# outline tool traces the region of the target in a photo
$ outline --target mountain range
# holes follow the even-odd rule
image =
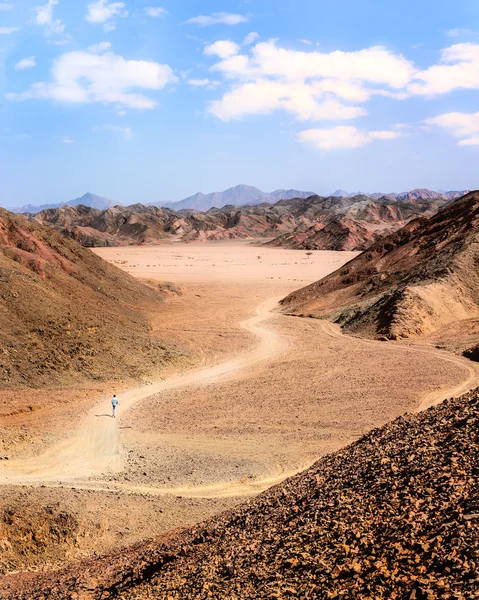
[[[107,556],[95,556],[61,569],[48,566],[32,573],[16,572],[0,580],[0,598],[12,600],[70,600],[74,598],[140,600],[163,598],[191,600],[202,598],[276,598],[418,600],[477,598],[477,559],[479,547],[479,501],[477,475],[479,468],[479,394],[477,389],[424,411],[408,413],[366,434],[352,444],[315,462],[311,467],[223,513],[181,531],[175,529],[157,539],[114,550]],[[127,375],[138,377],[131,359],[139,349],[142,363],[168,360],[167,349],[150,335],[150,324],[137,307],[161,300],[158,294],[67,238],[29,218],[0,211],[0,293],[3,315],[0,319],[5,351],[0,371],[10,387],[54,379],[62,369],[97,379],[109,369],[109,378],[128,367]],[[475,331],[476,343],[479,318],[479,192],[471,192],[453,202],[444,197],[432,216],[413,219],[399,230],[374,242],[365,252],[322,280],[291,294],[281,303],[286,314],[333,319],[351,333],[384,341],[426,335],[442,330],[458,338]],[[101,211],[83,206],[50,210],[52,216],[88,214],[90,219],[118,218],[114,225],[122,225],[128,210],[129,237],[149,219],[156,225],[160,214],[171,228],[181,218],[199,234],[211,218],[223,223],[223,232],[264,222],[277,227],[322,214],[371,213],[375,206],[389,213],[390,206],[427,207],[436,201],[380,199],[361,197],[286,199],[273,205],[209,210],[207,214],[139,206]],[[331,351],[336,353],[337,331],[322,323],[331,336]],[[120,491],[110,488],[108,502],[121,503]],[[2,523],[7,527],[15,514],[6,506]],[[59,514],[57,527],[64,531],[69,513]],[[474,382],[472,367],[468,378],[451,395]],[[50,496],[43,497],[47,510],[52,511]],[[410,353],[413,344],[394,346]],[[444,353],[443,360],[456,363],[456,358]],[[22,529],[22,543],[32,529]],[[342,377],[339,363],[332,376]],[[364,353],[375,345],[364,341]]]
[[[24,214],[35,214],[44,210],[54,208],[60,208],[67,205],[74,206],[83,205],[102,210],[104,210],[116,205],[120,205],[122,204],[88,192],[82,196],[69,201],[55,204],[49,204],[37,205],[29,204],[16,208],[10,209],[10,212]]]
[[[187,210],[174,211],[168,208],[138,204],[126,207],[116,206],[103,211],[83,205],[44,210],[33,217],[38,221],[50,226],[89,247],[147,244],[156,244],[168,239],[188,242],[229,239],[271,239],[267,243],[274,246],[308,250],[364,250],[381,236],[395,231],[411,220],[420,216],[430,216],[448,201],[443,198],[423,200],[397,200],[388,196],[378,199],[362,195],[351,197],[323,197],[314,195],[307,198],[284,199],[272,204],[266,203],[250,206],[237,206],[229,205],[219,209],[214,207],[206,212]]]
[[[239,185],[220,192],[215,192],[208,194],[198,193],[179,202],[170,202],[154,203],[153,206],[166,207],[176,210],[191,209],[199,211],[206,211],[212,208],[221,208],[228,205],[242,206],[249,205],[256,205],[264,203],[274,203],[282,199],[305,198],[314,195],[314,192],[308,192],[291,189],[289,190],[280,189],[269,193],[264,192],[255,187],[244,185]]]
[[[212,208],[221,208],[228,205],[241,206],[248,205],[252,206],[264,203],[273,204],[281,200],[288,200],[296,198],[307,198],[316,194],[308,191],[278,189],[268,194],[254,187],[246,185],[239,185],[220,192],[215,192],[208,194],[199,193],[177,202],[158,202],[148,204],[161,208],[170,208],[175,211],[187,209],[204,212]],[[330,197],[342,197],[347,198],[361,195],[377,199],[385,196],[401,200],[421,200],[441,198],[450,200],[464,195],[467,191],[460,191],[438,192],[426,189],[417,189],[399,194],[393,193],[386,194],[380,193],[352,193],[337,189]],[[10,210],[16,213],[26,213],[35,214],[43,210],[53,208],[60,208],[66,205],[73,206],[83,205],[102,210],[118,205],[123,204],[91,193],[88,193],[78,198],[63,203],[36,205],[30,204]]]
[[[372,193],[356,192],[351,193],[341,189],[337,190],[330,195],[333,197],[353,197],[359,195],[365,195],[377,199],[385,196],[397,199],[398,200],[423,200],[437,198],[442,198],[452,200],[460,197],[467,193],[470,190],[452,190],[448,191],[442,190],[437,190],[437,191],[424,188],[417,188],[410,191],[399,193],[389,192],[391,193],[380,193],[376,192]]]

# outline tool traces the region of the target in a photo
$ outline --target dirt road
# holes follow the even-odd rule
[[[137,384],[96,381],[88,388],[19,389],[2,395],[2,448],[0,464],[0,508],[15,516],[4,532],[10,549],[0,561],[0,572],[55,566],[95,552],[105,553],[198,522],[237,505],[247,496],[254,495],[400,415],[428,405],[478,384],[475,364],[431,346],[370,342],[341,334],[336,324],[285,316],[275,311],[277,299],[330,273],[353,257],[353,253],[315,252],[308,258],[303,252],[256,248],[246,243],[231,242],[197,246],[178,244],[172,246],[98,249],[103,256],[135,276],[158,282],[172,281],[175,289],[151,317],[153,335],[180,348],[187,360],[180,365],[183,372],[165,371],[162,380]],[[79,527],[60,548],[55,528],[66,516]],[[111,418],[110,395],[115,391],[121,400],[117,420]],[[25,540],[30,538],[27,555]]]
[[[109,400],[104,398],[87,416],[77,434],[39,456],[28,460],[14,460],[0,465],[0,484],[24,484],[66,482],[121,471],[123,463],[120,448],[118,420],[112,418],[111,413],[105,411],[109,409]],[[146,386],[135,388],[121,395],[121,404],[118,411],[127,412],[137,403],[163,391],[199,383],[206,384],[233,377],[235,373],[262,361],[271,359],[281,353],[289,343],[263,324],[269,319],[272,310],[276,308],[279,298],[272,298],[258,307],[254,316],[242,322],[241,327],[256,336],[259,342],[253,350],[226,361],[210,367],[198,369]]]
[[[121,472],[124,466],[124,456],[121,451],[119,420],[111,417],[108,397],[104,399],[88,414],[77,433],[67,440],[52,447],[45,453],[32,459],[11,461],[0,464],[0,485],[48,485],[54,487],[75,481],[78,488],[93,490],[109,489],[157,495],[172,494],[195,498],[242,496],[256,494],[299,470],[286,471],[281,469],[272,476],[252,481],[215,483],[210,485],[162,487],[113,482],[87,481],[105,475]],[[153,384],[135,388],[121,395],[120,411],[125,414],[138,403],[166,391],[193,385],[210,385],[237,377],[240,372],[264,361],[274,361],[287,350],[290,342],[268,325],[279,299],[275,297],[263,303],[258,307],[254,316],[242,322],[241,327],[258,338],[255,348],[216,365],[191,371]],[[468,376],[459,384],[426,394],[420,404],[420,409],[426,408],[449,396],[464,392],[478,385],[479,377],[478,369],[469,361],[432,348],[369,341],[354,338],[355,345],[378,345],[387,353],[389,348],[400,349],[410,355],[418,354],[427,355],[432,359],[449,362],[464,368]],[[323,321],[314,321],[327,335],[341,340],[345,338],[337,325]]]

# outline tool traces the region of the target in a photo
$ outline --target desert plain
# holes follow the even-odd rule
[[[9,536],[0,561],[1,572],[45,568],[171,532],[232,507],[310,465],[321,456],[338,449],[404,413],[417,411],[478,386],[478,374],[474,363],[424,342],[380,342],[344,335],[334,323],[284,315],[277,302],[291,292],[333,272],[355,256],[354,252],[300,251],[254,246],[242,240],[199,244],[169,243],[158,246],[98,248],[96,254],[152,286],[167,283],[168,295],[158,311],[150,316],[153,334],[178,348],[184,359],[144,381],[101,382],[90,387],[2,392],[2,459],[0,463],[0,503],[10,511]],[[48,516],[70,533],[59,540],[37,525],[37,540],[28,533],[34,524],[48,523]],[[119,397],[118,419],[111,418],[110,397],[114,391]],[[31,408],[23,412],[16,409],[27,394],[31,397]]]

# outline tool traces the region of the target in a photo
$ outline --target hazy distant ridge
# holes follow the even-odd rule
[[[190,209],[205,212],[213,208],[221,208],[228,205],[239,206],[252,206],[264,203],[274,204],[281,200],[290,200],[295,198],[304,199],[313,196],[315,192],[292,189],[279,189],[269,193],[249,185],[239,185],[220,192],[205,194],[201,192],[177,202],[168,201],[152,203],[149,205],[159,207],[167,207],[177,211],[184,209]],[[435,198],[441,198],[450,200],[461,197],[470,190],[454,191],[436,191],[422,188],[400,193],[371,193],[363,194],[359,192],[353,193],[338,189],[330,197],[338,197],[348,198],[363,195],[378,199],[385,196],[402,200],[427,200]],[[50,208],[60,208],[67,205],[74,206],[82,205],[101,210],[106,210],[116,205],[123,206],[122,203],[90,193],[70,201],[54,204],[35,205],[29,204],[18,208],[10,209],[10,212],[35,214]],[[129,205],[141,202],[141,199],[134,198]]]
[[[200,211],[206,211],[212,208],[221,208],[228,205],[242,206],[249,205],[255,205],[263,203],[274,203],[282,199],[305,198],[312,196],[315,192],[305,191],[301,191],[292,189],[288,190],[281,189],[268,193],[262,191],[252,186],[243,185],[239,185],[220,192],[215,192],[208,194],[198,193],[178,202],[163,202],[153,203],[154,206],[163,207],[168,207],[174,210],[188,209],[192,209]]]
[[[65,202],[54,204],[35,205],[29,204],[18,208],[10,209],[13,213],[37,213],[47,209],[56,208],[60,208],[67,205],[74,206],[84,205],[101,210],[105,210],[114,206],[123,204],[88,192],[81,197]]]

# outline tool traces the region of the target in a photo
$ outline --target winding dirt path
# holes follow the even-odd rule
[[[55,445],[42,455],[26,460],[13,460],[0,466],[0,484],[51,484],[97,477],[103,474],[120,472],[123,467],[123,458],[121,454],[118,421],[112,418],[109,412],[110,408],[109,398],[103,398],[100,403],[90,411],[78,432],[67,440]],[[121,394],[119,411],[124,414],[137,403],[163,391],[195,384],[207,384],[227,379],[237,373],[262,361],[271,359],[286,350],[289,344],[287,340],[281,338],[277,332],[264,326],[280,298],[275,297],[265,302],[258,307],[254,316],[242,322],[240,326],[254,335],[261,341],[253,350],[216,365],[190,371],[153,384],[135,388],[127,392]],[[174,489],[168,493],[177,493]]]
[[[169,494],[193,498],[233,497],[254,495],[281,481],[302,469],[292,472],[278,471],[273,477],[254,481],[217,483],[209,485],[192,487],[156,488],[132,484],[101,481],[101,476],[120,472],[123,468],[123,457],[121,452],[119,423],[104,411],[110,409],[109,398],[103,398],[100,403],[89,412],[77,433],[69,439],[50,448],[47,452],[33,459],[9,461],[0,465],[0,485],[45,485],[49,487],[57,487],[74,482],[75,488],[93,490],[113,490],[128,493],[141,493],[159,496]],[[258,307],[254,316],[242,322],[241,326],[258,338],[259,344],[253,349],[221,363],[187,372],[153,384],[135,388],[121,395],[120,413],[125,413],[137,403],[163,391],[195,384],[209,384],[234,378],[240,372],[262,361],[273,360],[288,349],[289,342],[267,325],[279,298],[272,298]],[[469,361],[432,347],[420,347],[393,342],[391,344],[349,336],[360,345],[379,344],[387,351],[388,346],[395,349],[401,348],[404,352],[427,354],[433,358],[451,362],[465,369],[469,375],[460,385],[426,394],[421,400],[418,410],[422,410],[440,402],[446,398],[464,393],[479,384],[479,368]],[[326,321],[316,321],[321,329],[330,337],[341,338],[345,336],[337,325]]]

